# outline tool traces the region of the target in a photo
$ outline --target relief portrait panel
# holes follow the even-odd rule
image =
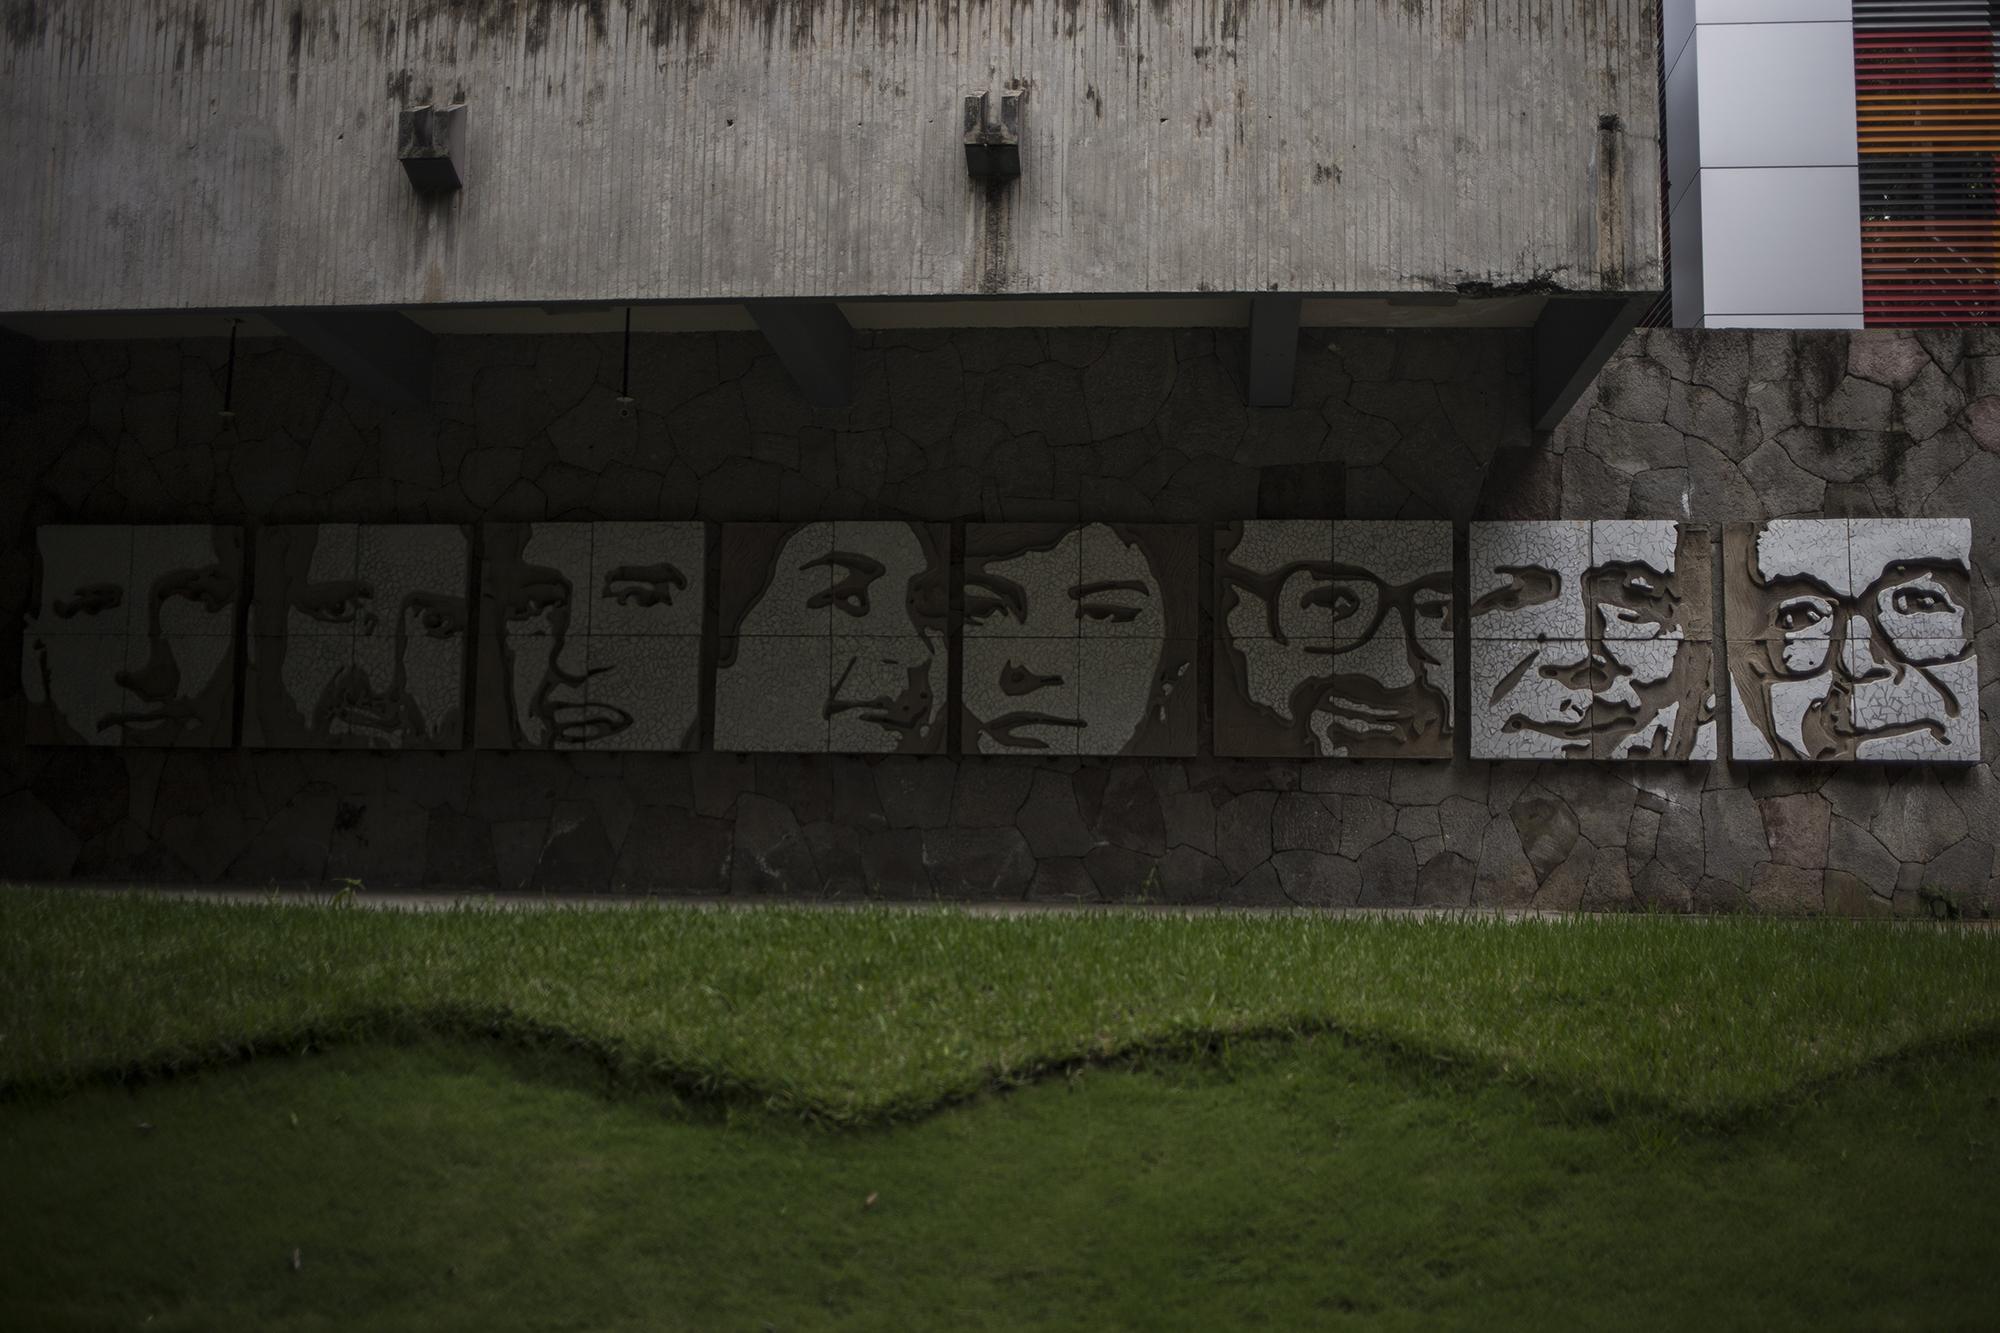
[[[1972,533],[1967,519],[1854,518],[1774,521],[1726,526],[1724,566],[1732,721],[1732,757],[1745,761],[1970,763],[1980,759],[1979,670],[1969,619]]]
[[[29,744],[227,748],[235,741],[234,691],[243,541],[240,527],[201,525],[130,526],[52,525],[38,528],[22,645],[25,738]]]
[[[1268,758],[1448,758],[1452,750],[1455,648],[1452,528],[1446,521],[1248,520],[1223,526],[1216,536],[1215,751],[1224,756]]]
[[[257,533],[243,725],[246,744],[275,748],[458,749],[465,743],[463,697],[469,608],[469,529],[454,525],[317,524],[268,526]]]
[[[632,750],[677,751],[698,747],[707,528],[701,522],[607,522],[497,523],[484,526],[476,687],[475,743],[482,748]]]
[[[1471,755],[1480,759],[1708,760],[1718,752],[1709,530],[1669,520],[1562,520],[1543,522],[1473,523],[1469,534]]]
[[[1198,719],[1196,646],[1198,610],[1196,528],[1178,525],[1105,523],[1081,524],[968,524],[964,565],[961,753],[1186,756],[1196,753]]]
[[[943,753],[946,737],[945,701],[950,679],[949,604],[949,525],[901,521],[727,524],[721,531],[715,695],[715,749],[726,751],[820,753]]]

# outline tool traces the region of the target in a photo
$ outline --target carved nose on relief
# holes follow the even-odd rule
[[[1020,173],[1019,134],[1021,93],[1005,92],[1000,95],[998,121],[991,119],[990,93],[983,91],[964,98],[963,140],[968,174],[972,179],[1000,181],[1018,177]]]

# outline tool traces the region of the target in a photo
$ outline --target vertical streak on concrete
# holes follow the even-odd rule
[[[204,308],[974,293],[1002,270],[972,256],[990,224],[1005,236],[1005,289],[1016,292],[1411,291],[1548,279],[1573,289],[1643,290],[1658,283],[1657,174],[1642,155],[1658,131],[1649,0],[1469,0],[1073,5],[1071,0],[946,0],[884,9],[861,0],[771,8],[754,0],[714,0],[700,9],[627,0],[441,6],[409,0],[319,0],[305,8],[246,0],[41,0],[48,23],[0,42],[0,222],[0,309]],[[476,157],[462,199],[426,209],[395,170],[388,117],[403,100],[463,92],[473,109]],[[1026,89],[1024,173],[997,219],[966,181],[949,114],[965,91],[1017,81]],[[1599,151],[1602,117],[1622,125],[1616,164]]]

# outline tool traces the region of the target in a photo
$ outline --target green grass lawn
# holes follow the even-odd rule
[[[0,1327],[529,1328],[1608,1326],[1992,1327],[2000,1291],[2000,935],[1832,923],[1075,916],[986,919],[953,914],[633,911],[406,915],[2,892],[0,927]]]

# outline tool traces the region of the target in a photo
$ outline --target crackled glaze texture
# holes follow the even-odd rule
[[[1474,522],[1470,528],[1471,752],[1475,759],[1709,760],[1717,756],[1717,707],[1713,664],[1712,561],[1710,529],[1668,520]]]
[[[1057,524],[968,524],[962,589],[965,666],[962,687],[961,754],[1191,756],[1197,751],[1197,532],[1192,526],[1094,523],[1080,526]]]
[[[806,524],[885,518],[941,523],[1200,524],[1199,638],[1220,632],[1211,526],[1241,520],[1431,520],[1470,521],[1627,519],[1725,524],[1898,515],[1972,519],[1964,629],[1981,657],[1997,645],[1992,587],[2000,575],[2000,332],[1651,331],[1634,334],[1552,436],[1529,434],[1529,343],[1523,332],[1302,330],[1292,408],[1244,408],[1241,331],[1025,328],[859,333],[853,407],[808,409],[755,334],[636,336],[629,411],[617,402],[623,361],[617,337],[441,337],[431,405],[385,412],[289,343],[240,344],[232,421],[221,420],[225,342],[54,342],[37,347],[33,410],[0,422],[0,587],[8,598],[0,632],[22,635],[38,527],[68,523],[352,524],[677,520]],[[1982,707],[1979,763],[1938,764],[1662,763],[1500,762],[1445,760],[1214,757],[1226,734],[1220,687],[1192,758],[459,750],[455,752],[26,747],[17,728],[0,739],[0,872],[19,878],[412,886],[488,891],[1354,905],[1924,913],[1951,893],[1959,911],[2000,910],[1993,874],[2000,805]],[[1702,639],[1683,578],[1681,655]],[[835,632],[817,628],[810,668],[829,673]],[[1662,551],[1647,531],[1611,535],[1621,551]],[[0,644],[0,671],[23,662],[26,636]],[[1332,641],[1332,616],[1285,632]],[[1939,653],[1908,635],[1918,664]]]
[[[310,748],[456,749],[464,744],[463,690],[469,611],[469,530],[458,524],[328,524],[266,526],[257,533],[243,721],[245,742],[253,747]]]
[[[25,733],[29,744],[223,748],[233,744],[236,624],[242,572],[242,529],[234,526],[104,526],[51,524],[36,530],[32,578],[21,649]]]
[[[950,651],[948,635],[949,528],[942,524],[840,520],[794,524],[725,524],[720,547],[719,639],[715,677],[715,749],[745,752],[932,754],[945,750]]]
[[[1454,696],[1453,531],[1448,521],[1250,520],[1224,525],[1216,533],[1215,743],[1217,755],[1268,758],[1449,758],[1452,752]]]
[[[1979,668],[1971,632],[1973,538],[1969,519],[1854,518],[1729,525],[1725,538],[1733,758],[1742,761],[1969,763],[1980,759]]]
[[[483,530],[475,727],[478,746],[508,749],[688,750],[698,746],[707,529],[699,522],[489,523]]]

